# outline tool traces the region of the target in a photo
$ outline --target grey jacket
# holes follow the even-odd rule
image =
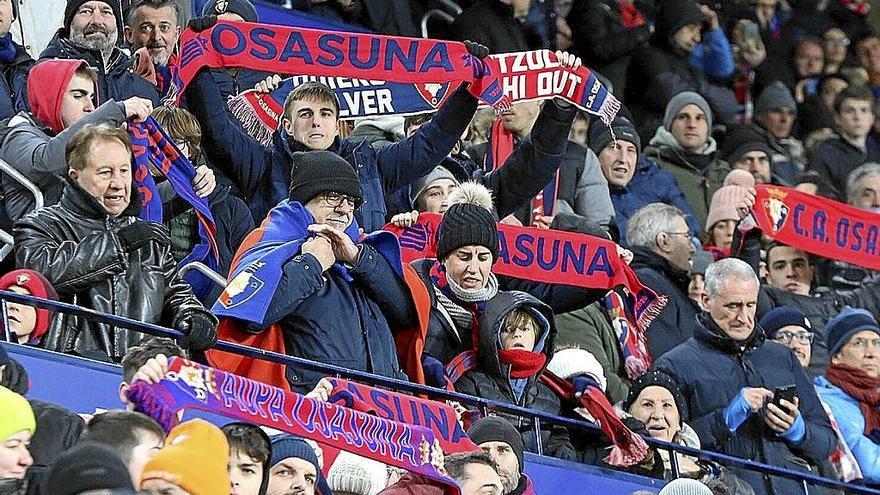
[[[91,195],[75,183],[67,181],[59,203],[28,214],[14,227],[16,266],[37,270],[52,283],[62,301],[98,311],[159,325],[173,326],[196,311],[216,321],[194,296],[189,285],[180,277],[170,247],[162,247],[153,243],[131,253],[124,250],[118,234],[122,228],[140,221],[137,217],[140,209],[139,194],[136,189],[132,190],[132,203],[120,217],[110,217]],[[51,323],[44,344],[47,349],[60,352],[72,352],[117,361],[123,357],[129,347],[137,344],[146,335],[69,315],[57,314]]]
[[[57,135],[49,136],[50,131],[29,113],[21,112],[8,121],[5,128],[0,131],[0,158],[8,163],[36,185],[43,194],[45,205],[54,205],[60,200],[68,168],[65,156],[65,150],[67,143],[74,134],[85,125],[105,122],[117,127],[126,121],[124,105],[113,101],[108,101]],[[22,184],[3,174],[2,185],[7,212],[13,223],[34,209],[35,203],[33,195]]]

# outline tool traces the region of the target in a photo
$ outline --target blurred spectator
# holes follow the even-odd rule
[[[872,32],[868,32],[861,37],[856,39],[854,46],[855,54],[860,66],[867,71],[870,86],[873,92],[875,97],[880,96],[880,36]]]
[[[363,8],[363,0],[294,0],[290,6],[294,9],[307,12],[313,15],[348,24],[356,24]],[[378,32],[385,34],[400,34],[400,33],[381,31]],[[397,7],[401,2],[393,2]],[[402,2],[403,6],[408,2]]]
[[[389,377],[402,378],[391,328],[406,328],[412,325],[411,296],[400,274],[393,265],[396,255],[380,244],[360,243],[354,214],[365,198],[355,171],[342,157],[329,151],[294,153],[289,199],[274,209],[262,227],[274,233],[290,248],[282,254],[275,254],[270,268],[282,272],[262,319],[246,323],[246,330],[253,333],[265,332],[272,325],[279,324],[287,354]],[[293,391],[310,391],[324,374],[288,365],[286,375]],[[263,248],[258,242],[267,239],[262,230],[255,230],[246,241],[249,250],[239,252],[238,257]],[[229,283],[223,297],[234,297],[239,277],[251,275],[245,270]]]
[[[53,316],[53,312],[47,309],[34,307],[34,306],[7,301],[6,304],[8,313],[9,329],[11,333],[11,341],[21,344],[38,346],[42,343],[43,337],[47,331]],[[15,270],[0,277],[0,289],[50,300],[57,300],[58,296],[51,284],[39,272],[24,270]]]
[[[821,398],[830,407],[845,440],[855,457],[867,483],[874,484],[880,482],[880,448],[877,441],[878,424],[877,407],[880,402],[877,391],[880,383],[880,328],[873,314],[867,311],[845,307],[838,316],[829,321],[826,331],[827,346],[832,357],[824,376],[817,377],[815,382]]]
[[[710,78],[716,81],[728,80],[734,74],[735,68],[732,48],[728,39],[719,22],[719,14],[711,6],[710,2],[697,4],[699,11],[703,14],[705,21],[702,27],[701,40],[693,49],[690,54],[690,65]]]
[[[303,439],[287,434],[271,436],[271,444],[272,448],[267,495],[285,495],[289,493],[295,493],[303,495],[315,495],[332,494],[320,467],[314,450]]]
[[[120,101],[136,96],[150,100],[153,105],[158,105],[159,101],[155,86],[133,72],[131,58],[117,46],[124,25],[119,0],[68,0],[64,13],[63,25],[57,32],[46,48],[40,55],[40,60],[56,58],[84,60],[89,66],[97,69],[97,103],[103,103],[110,100]]]
[[[28,445],[36,427],[35,416],[27,400],[20,395],[4,387],[0,387],[0,439],[2,439],[2,449],[0,449],[0,479],[7,478],[24,479],[28,469],[34,462],[28,449]]]
[[[790,185],[775,172],[772,159],[774,155],[773,151],[755,130],[746,126],[738,126],[728,131],[722,150],[724,158],[733,170],[744,170],[751,174],[756,184],[767,184]]]
[[[848,79],[840,73],[827,73],[817,80],[816,94],[805,97],[804,101],[798,105],[798,134],[803,140],[807,150],[813,149],[816,144],[832,136],[836,127],[833,110],[836,97],[844,89],[850,85]]]
[[[249,136],[226,109],[215,78],[210,71],[201,71],[189,86],[186,97],[189,108],[201,124],[203,145],[208,161],[216,166],[233,181],[249,204],[255,221],[262,221],[270,209],[287,197],[293,153],[298,151],[327,150],[344,158],[357,173],[361,185],[365,208],[357,212],[358,225],[368,233],[379,229],[386,223],[385,194],[408,184],[431,171],[453,149],[468,126],[477,106],[477,100],[463,87],[453,93],[433,118],[410,137],[377,150],[366,144],[352,142],[338,137],[339,105],[334,92],[324,84],[310,81],[292,90],[285,100],[283,118],[272,147],[267,148]]]
[[[690,91],[685,91],[674,96],[667,104],[662,126],[658,127],[644,154],[673,175],[695,215],[699,225],[704,225],[712,195],[722,184],[724,178],[730,170],[729,165],[717,156],[717,144],[710,134],[713,124],[713,112],[708,103],[701,95]]]
[[[416,128],[421,124],[430,120],[431,114],[423,114],[409,117],[403,117],[395,115],[368,117],[361,118],[354,121],[354,127],[346,138],[354,142],[362,140],[368,142],[373,148],[380,149],[387,145],[401,140],[410,134],[410,123],[417,122]]]
[[[125,41],[129,44],[133,59],[132,63],[134,72],[155,85],[159,96],[164,98],[171,87],[172,75],[169,67],[175,54],[181,32],[179,7],[175,0],[137,0],[127,14],[127,23],[124,28]]]
[[[183,332],[182,345],[202,351],[216,342],[216,319],[194,297],[189,286],[178,276],[174,259],[171,255],[169,233],[163,226],[138,220],[140,194],[133,186],[129,134],[107,124],[85,126],[73,136],[67,146],[66,160],[70,167],[69,176],[60,204],[31,213],[17,225],[15,249],[18,265],[41,272],[54,286],[63,301],[75,301],[81,306],[146,322],[169,325]],[[46,337],[46,348],[60,352],[75,352],[105,359],[120,360],[128,348],[142,338],[140,333],[60,314],[53,322]]]
[[[457,392],[505,403],[515,404],[558,416],[562,408],[559,397],[539,379],[553,355],[556,335],[554,316],[550,307],[526,293],[512,291],[500,293],[487,302],[479,321],[479,340],[476,344],[476,367],[464,373],[454,384]],[[541,429],[541,440],[536,439],[531,421],[505,416],[508,421],[514,422],[524,438],[525,450],[537,452],[538,440],[543,446],[543,452],[547,455],[565,459],[577,458],[570,441],[567,428],[555,424]]]
[[[764,329],[768,339],[771,339],[790,349],[794,354],[804,369],[809,367],[812,354],[812,344],[815,338],[815,334],[812,330],[812,325],[807,317],[799,309],[790,307],[777,307],[764,315],[760,320],[760,327]]]
[[[254,227],[254,222],[246,203],[231,193],[231,186],[217,183],[213,190],[208,189],[215,184],[208,176],[214,174],[206,164],[201,152],[201,127],[193,115],[181,107],[162,106],[154,110],[153,117],[195,167],[196,176],[193,180],[194,189],[197,195],[206,198],[216,226],[215,238],[218,248],[219,262],[215,271],[226,279],[235,252],[247,235]],[[199,222],[194,208],[176,193],[164,175],[160,173],[155,177],[158,190],[163,202],[164,224],[170,229],[172,253],[178,263],[190,257],[194,248],[203,242],[199,234]],[[206,305],[212,304],[222,291],[222,287],[215,284],[201,275],[192,272],[187,277],[197,297]]]
[[[209,495],[228,494],[230,485],[227,469],[229,454],[229,445],[222,431],[212,424],[200,419],[193,419],[175,426],[169,433],[164,447],[156,453],[144,466],[139,488],[152,495]]]
[[[576,114],[569,133],[568,140],[583,146],[587,146],[587,138],[590,126],[588,117],[580,110]]]
[[[621,405],[623,410],[644,423],[650,436],[655,439],[701,449],[700,439],[694,429],[682,420],[687,413],[685,400],[678,387],[669,375],[659,370],[650,370],[634,380],[627,397]],[[707,482],[711,480],[717,480],[727,487],[733,495],[750,495],[755,493],[751,487],[717,463],[663,450],[660,450],[664,466],[664,477],[668,479],[673,476],[671,466],[670,456],[675,454],[680,476]]]
[[[823,46],[825,57],[825,66],[824,73],[829,74],[838,72],[842,67],[847,58],[850,40],[842,30],[836,27],[834,27],[825,31],[823,35]]]
[[[488,454],[482,452],[476,453],[470,452],[445,456],[445,467],[449,476],[458,483],[461,489],[461,495],[502,495],[504,492],[502,480],[498,473],[496,464]]]
[[[781,81],[774,81],[763,89],[758,98],[755,105],[755,128],[774,152],[771,158],[774,170],[781,180],[791,184],[795,182],[804,169],[803,160],[803,144],[792,136],[792,131],[797,114],[797,104],[788,88]]]
[[[526,26],[523,22],[529,11],[532,0],[476,0],[458,16],[452,26],[453,38],[459,40],[471,40],[488,47],[491,53],[502,53],[517,52],[544,48],[541,44],[540,36]]]
[[[119,386],[118,393],[121,403],[131,410],[131,405],[127,396],[127,390],[133,382],[139,379],[143,380],[148,374],[150,378],[161,379],[167,368],[167,360],[175,356],[187,358],[186,352],[177,345],[173,339],[158,337],[148,337],[134,346],[129,347],[121,362],[122,370],[122,379]]]
[[[21,112],[7,122],[1,134],[0,158],[9,163],[40,189],[46,206],[57,204],[60,199],[68,166],[65,156],[65,147],[75,133],[88,124],[107,123],[117,128],[128,119],[139,120],[146,118],[154,108],[148,100],[134,97],[121,102],[108,101],[97,108],[93,105],[97,95],[95,72],[80,60],[45,60],[34,66],[29,76],[28,91],[31,113]],[[33,195],[24,185],[8,177],[2,181],[6,210],[14,223],[36,207]]]
[[[711,253],[706,251],[695,251],[690,272],[690,281],[688,287],[688,296],[701,310],[705,311],[707,309],[703,305],[703,301],[702,297],[705,292],[705,273],[708,268],[715,260]]]
[[[713,495],[714,492],[705,484],[696,480],[685,478],[678,478],[680,479],[675,479],[666,484],[657,495]]]
[[[669,128],[668,107],[675,95],[685,91],[698,93],[705,98],[705,107],[712,110],[702,110],[712,120],[711,114],[715,113],[717,122],[725,124],[732,122],[738,111],[738,105],[731,89],[709,82],[705,74],[691,65],[690,56],[701,40],[701,31],[705,16],[693,0],[667,0],[661,3],[655,24],[656,31],[648,48],[637,51],[629,66],[626,101],[639,125],[642,138],[649,138],[661,122]],[[682,104],[675,107],[677,113]],[[662,117],[665,108],[667,117]]]
[[[689,226],[694,235],[701,230],[674,176],[650,160],[641,156],[641,140],[632,122],[622,115],[618,115],[609,127],[599,124],[592,127],[589,134],[589,146],[598,159],[601,170],[607,182],[612,203],[614,207],[614,217],[620,236],[620,244],[627,245],[625,234],[627,222],[636,211],[649,203],[665,203],[678,207],[693,224]]]
[[[107,446],[93,443],[84,443],[75,446],[60,455],[59,459],[48,471],[44,488],[44,493],[55,495],[89,495],[97,493],[109,493],[123,495],[134,495],[134,487],[128,470],[114,451]]]
[[[151,418],[143,414],[130,411],[108,411],[94,416],[86,426],[81,435],[79,441],[99,444],[111,450],[126,466],[133,484],[137,484],[140,480],[144,465],[164,444],[165,434],[160,425]]]
[[[386,465],[376,461],[345,451],[341,451],[330,468],[327,477],[327,482],[334,495],[375,495],[385,488],[388,477]]]
[[[832,0],[827,3],[827,12],[831,19],[852,39],[862,36],[871,29],[868,23],[867,16],[871,6],[869,0]]]
[[[825,71],[824,49],[821,40],[811,37],[806,37],[797,42],[794,47],[791,79],[788,85],[793,92],[797,101],[802,102],[806,94],[814,94],[816,81]]]
[[[627,94],[627,74],[631,58],[637,49],[644,49],[652,33],[652,27],[648,19],[634,0],[579,0],[573,4],[567,20],[572,30],[573,51],[583,58],[586,65],[609,79],[613,93],[620,98]]]
[[[838,129],[838,135],[821,143],[810,155],[809,168],[815,170],[828,179],[839,190],[845,190],[847,185],[847,175],[863,163],[880,161],[880,143],[868,137],[875,121],[874,111],[874,97],[870,90],[861,86],[850,86],[841,91],[834,101],[834,116]]]
[[[743,204],[744,198],[749,192],[746,188],[734,185],[719,188],[713,196],[706,223],[706,241],[703,245],[705,250],[710,251],[716,260],[729,256],[736,226],[740,219],[737,209]]]
[[[815,171],[807,170],[801,176],[795,184],[795,189],[811,194],[838,201],[842,199],[840,194],[827,178],[823,177]]]
[[[27,110],[26,95],[26,83],[28,72],[33,65],[34,61],[24,47],[13,40],[10,30],[13,23],[19,16],[18,7],[18,2],[13,0],[0,1],[0,76],[0,120],[7,119],[19,112]]]
[[[647,347],[654,360],[692,336],[699,308],[688,296],[689,278],[688,274],[695,250],[687,224],[681,211],[673,206],[654,202],[642,208],[631,217],[627,225],[627,238],[634,255],[631,266],[644,285],[668,297],[667,305],[647,328]]]
[[[236,422],[223,425],[222,430],[229,444],[229,458],[228,471],[231,495],[265,495],[268,487],[271,451],[271,441],[268,435],[258,426],[252,424]]]
[[[523,472],[524,466],[524,459],[522,434],[511,424],[502,418],[489,416],[479,419],[468,430],[468,437],[488,454],[495,464],[503,486],[502,495],[527,495],[536,493],[531,478]]]
[[[685,398],[688,422],[698,434],[704,448],[768,463],[798,471],[810,470],[807,465],[823,462],[835,447],[834,433],[812,386],[798,361],[787,348],[765,342],[764,331],[754,323],[760,284],[752,268],[741,260],[729,258],[714,263],[707,271],[705,304],[710,310],[699,315],[694,337],[656,360],[655,367],[669,374],[680,388]],[[758,473],[731,469],[752,486],[757,494],[789,493],[797,489],[797,483],[781,478],[766,478]],[[776,403],[765,404],[774,395],[773,388],[796,385],[795,401],[780,400]]]

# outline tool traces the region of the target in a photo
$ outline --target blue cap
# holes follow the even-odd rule
[[[880,326],[875,318],[869,311],[862,309],[856,309],[849,306],[845,306],[842,311],[828,322],[825,328],[827,345],[830,355],[836,354],[845,343],[856,333],[866,330],[872,331],[880,335]]]
[[[811,323],[800,309],[784,306],[775,308],[764,315],[760,320],[759,324],[769,338],[775,338],[775,334],[783,327],[791,325],[795,325],[811,331]]]
[[[271,437],[271,443],[272,451],[269,464],[270,468],[285,459],[292,458],[297,458],[305,460],[313,464],[315,468],[317,476],[316,491],[323,495],[333,495],[321,470],[315,451],[304,439],[288,434],[282,434]]]

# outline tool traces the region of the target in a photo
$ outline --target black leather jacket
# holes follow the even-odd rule
[[[24,217],[15,227],[15,250],[17,266],[39,271],[53,284],[61,300],[99,311],[160,325],[172,326],[193,312],[199,312],[214,318],[194,296],[189,285],[180,278],[170,248],[153,244],[130,253],[125,251],[117,234],[122,228],[136,222],[141,207],[137,190],[133,188],[131,205],[118,217],[110,217],[99,203],[76,183],[68,180],[59,203],[36,211]],[[58,314],[53,320],[46,336],[45,347],[58,352],[72,352],[98,357],[105,354],[115,361],[120,360],[130,346],[137,344],[146,335],[129,330],[87,320],[75,316]]]

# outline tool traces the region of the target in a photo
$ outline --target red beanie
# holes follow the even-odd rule
[[[54,300],[58,300],[58,296],[55,290],[49,281],[41,274],[35,271],[27,269],[19,269],[9,272],[0,278],[0,290],[9,290],[10,287],[16,286],[25,289],[33,296],[45,299]],[[33,332],[30,337],[31,342],[37,340],[45,334],[48,329],[52,313],[49,309],[35,308],[36,312],[35,325]]]

